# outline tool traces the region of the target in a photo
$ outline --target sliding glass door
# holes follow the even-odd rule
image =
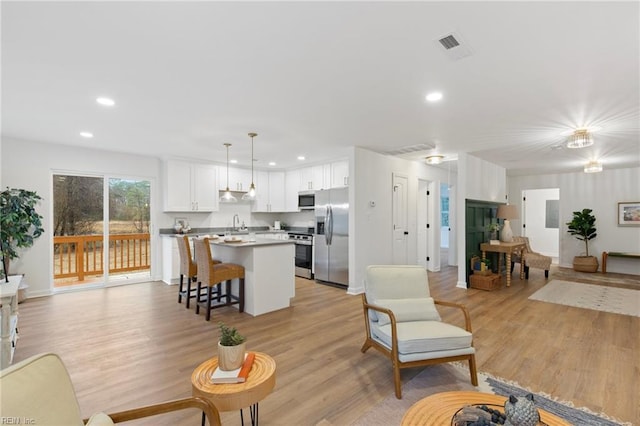
[[[135,282],[150,279],[151,254],[150,249],[150,182],[145,180],[59,174],[53,174],[53,204],[54,220],[53,224],[54,288],[60,289],[88,286],[102,286],[108,283]]]

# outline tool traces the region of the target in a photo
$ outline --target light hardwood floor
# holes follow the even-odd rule
[[[394,391],[390,361],[373,350],[363,354],[359,351],[365,334],[360,296],[349,296],[343,290],[297,278],[296,295],[290,308],[254,318],[230,308],[214,310],[211,323],[177,303],[177,287],[154,282],[29,299],[20,305],[20,338],[16,354],[16,361],[44,351],[58,352],[66,364],[77,392],[82,413],[87,416],[96,411],[114,411],[191,395],[190,375],[194,368],[216,352],[217,322],[221,320],[236,327],[248,337],[248,349],[272,354],[277,363],[277,381],[275,391],[260,404],[260,420],[263,425],[347,425]],[[455,288],[458,268],[446,267],[442,272],[429,274],[433,297],[464,303],[471,311],[479,371],[493,374],[595,411],[603,411],[624,421],[640,424],[640,318],[527,300],[528,296],[545,284],[543,271],[532,270],[528,283],[515,278],[511,287],[491,292]],[[160,417],[136,424],[199,425],[200,413],[185,412],[180,414]],[[239,424],[239,413],[221,413],[223,424]],[[419,368],[402,371],[403,383],[419,372]],[[441,311],[446,320],[462,321],[453,312]]]

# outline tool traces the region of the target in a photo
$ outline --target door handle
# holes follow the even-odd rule
[[[408,235],[409,234],[408,231],[404,231],[404,235]]]

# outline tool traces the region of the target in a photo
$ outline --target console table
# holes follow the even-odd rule
[[[0,356],[0,369],[4,369],[11,364],[18,337],[17,329],[18,313],[18,289],[23,277],[22,275],[9,276],[9,283],[3,279],[0,283],[0,301],[1,305],[0,312],[0,319],[1,323],[0,334],[1,341]]]
[[[506,263],[505,267],[506,271],[506,286],[509,287],[511,283],[511,257],[512,253],[523,252],[526,248],[525,242],[501,242],[498,244],[481,243],[482,259],[486,259],[486,252],[506,253]],[[524,270],[521,265],[520,274],[520,280],[524,279]],[[497,273],[500,273],[499,268]]]

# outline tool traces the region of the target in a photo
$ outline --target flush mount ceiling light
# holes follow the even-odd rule
[[[97,99],[96,97],[96,102],[101,105],[111,107],[115,105],[115,101],[113,99],[105,97],[98,97]]]
[[[586,129],[577,129],[569,138],[566,144],[567,148],[573,148],[571,149],[582,148],[587,147],[593,145],[594,141],[593,142],[593,137],[590,132]]]
[[[595,173],[600,172],[603,170],[602,165],[600,162],[596,161],[591,161],[584,165],[584,172],[587,173]]]
[[[430,155],[432,156],[427,156],[425,159],[425,163],[428,164],[434,165],[435,164],[440,164],[443,162],[444,156],[440,155]]]
[[[438,92],[433,92],[426,95],[426,100],[430,102],[436,102],[442,99],[443,96],[442,93]]]
[[[80,131],[80,136],[84,138],[92,138],[95,136],[90,132],[82,131],[81,133]]]
[[[242,196],[242,200],[254,201],[256,197],[256,190],[254,182],[254,172],[253,168],[254,158],[254,138],[258,134],[252,132],[247,134],[251,137],[251,174],[252,178],[250,187],[249,191]]]
[[[226,189],[222,196],[220,197],[219,201],[222,203],[236,203],[237,199],[231,193],[229,189],[229,147],[233,144],[227,143],[223,143],[226,148],[227,162],[227,168],[226,170],[227,174],[226,176],[227,180]]]

